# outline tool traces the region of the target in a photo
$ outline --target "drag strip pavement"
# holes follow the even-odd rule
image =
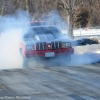
[[[44,67],[38,68],[22,69],[4,70],[0,71],[0,97],[4,98],[8,98],[10,100],[18,98],[21,100],[24,98],[24,100],[41,100],[42,97],[42,100],[99,100],[100,98],[100,65],[99,63],[97,64],[91,65],[73,66],[62,66],[64,67],[58,66],[54,67],[50,67],[42,68]]]
[[[41,62],[43,61],[38,62],[38,65],[41,65],[39,66],[38,67],[36,62],[35,65],[30,67],[26,69],[4,69],[0,70],[0,100],[25,100],[100,100],[100,63],[96,63],[100,58],[99,45],[93,45],[95,46],[76,47],[75,48],[75,53],[72,57],[72,63],[68,65],[65,64],[64,60],[60,61],[62,62],[60,66],[53,58],[53,62],[48,60],[45,62]],[[97,50],[96,51],[96,52],[93,51]]]

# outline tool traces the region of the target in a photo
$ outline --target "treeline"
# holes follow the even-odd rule
[[[72,12],[73,25],[74,29],[76,27],[83,27],[100,26],[100,0],[0,0],[0,15],[2,16],[8,14],[13,14],[16,10],[20,9],[27,10],[34,19],[38,19],[42,17],[42,18],[47,16],[49,13],[50,12],[55,11],[53,10],[57,10],[64,20],[68,22],[70,16],[69,15],[70,7],[69,9],[69,5],[71,2]]]

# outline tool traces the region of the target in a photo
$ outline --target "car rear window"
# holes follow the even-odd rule
[[[60,34],[61,36],[61,32],[57,29],[59,28],[53,27],[32,27],[34,28],[30,28],[24,36],[24,38],[32,38],[36,35],[40,35],[45,34],[46,35],[47,34],[51,34],[55,37],[59,36]]]

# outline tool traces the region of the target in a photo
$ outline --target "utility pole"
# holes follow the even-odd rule
[[[74,39],[73,32],[73,21],[72,8],[72,0],[69,0],[69,30],[71,38]]]

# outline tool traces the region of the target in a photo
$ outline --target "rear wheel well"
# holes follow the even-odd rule
[[[23,56],[22,48],[20,48],[19,51],[21,56]]]
[[[28,66],[28,58],[25,57],[22,51],[22,48],[19,49],[19,50],[22,60],[22,64],[23,68],[27,68]]]

